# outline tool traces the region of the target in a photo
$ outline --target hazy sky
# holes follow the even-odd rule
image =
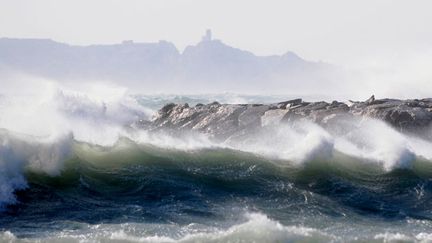
[[[370,64],[381,59],[391,59],[407,53],[418,53],[431,47],[432,39],[432,1],[425,0],[282,0],[252,1],[248,0],[90,0],[0,0],[0,37],[39,38],[50,38],[58,41],[77,44],[117,43],[128,38],[140,42],[153,42],[162,39],[172,41],[181,50],[187,45],[196,43],[207,28],[211,28],[216,37],[233,46],[248,50],[260,55],[279,54],[291,50],[308,59],[319,60],[341,64],[366,62]]]

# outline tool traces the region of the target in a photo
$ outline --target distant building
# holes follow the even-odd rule
[[[202,41],[211,41],[212,39],[212,33],[210,29],[208,29],[207,28],[206,33],[202,38]]]
[[[134,44],[133,40],[126,40],[122,41],[123,46],[124,45],[129,45],[127,44],[131,45],[129,44]]]

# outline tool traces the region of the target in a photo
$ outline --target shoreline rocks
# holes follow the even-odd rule
[[[325,126],[331,125],[335,121],[345,118],[357,118],[368,117],[381,120],[402,132],[414,132],[423,130],[432,125],[432,99],[412,99],[408,100],[386,99],[377,99],[373,96],[364,102],[352,101],[346,103],[335,101],[330,103],[322,101],[318,102],[306,102],[301,99],[290,100],[273,104],[222,104],[215,102],[208,104],[201,104],[191,107],[187,104],[177,104],[171,103],[166,105],[158,111],[151,121],[141,121],[136,125],[151,130],[165,129],[177,131],[191,130],[208,134],[217,139],[224,140],[236,133],[252,130],[256,128],[306,120]]]

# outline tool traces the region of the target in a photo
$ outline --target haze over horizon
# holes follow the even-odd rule
[[[91,45],[120,43],[125,40],[132,40],[138,43],[153,43],[163,40],[172,42],[181,53],[187,46],[196,44],[206,29],[212,29],[215,38],[223,41],[226,45],[251,52],[259,56],[282,55],[290,50],[306,60],[329,63],[347,70],[348,76],[332,80],[339,87],[323,82],[318,88],[315,83],[311,89],[326,90],[330,87],[332,94],[339,92],[346,94],[356,92],[362,97],[372,93],[396,97],[432,96],[432,72],[429,68],[432,64],[432,32],[428,25],[432,20],[429,10],[432,6],[430,1],[420,0],[409,2],[400,0],[362,1],[347,1],[339,0],[321,1],[273,0],[264,2],[254,1],[210,1],[174,0],[164,1],[146,0],[108,1],[96,0],[91,2],[82,0],[57,2],[52,0],[31,1],[27,0],[8,1],[0,0],[0,37],[21,38],[43,38],[73,45]],[[346,90],[341,91],[339,86],[347,85],[350,92]]]
[[[428,13],[432,6],[430,1],[419,0],[411,2],[399,0],[394,1],[386,0],[375,1],[369,0],[360,2],[336,0],[322,2],[313,0],[301,1],[292,0],[288,1],[274,0],[264,2],[254,1],[193,1],[189,0],[183,1],[172,0],[166,1],[145,0],[109,1],[96,0],[91,2],[82,0],[57,2],[52,0],[30,1],[26,0],[8,1],[2,0],[0,11],[0,36],[22,38],[47,38],[62,42],[80,45],[118,43],[124,40],[134,40],[138,42],[154,42],[160,40],[170,40],[181,50],[197,41],[205,29],[209,28],[213,30],[218,38],[233,46],[248,50],[258,55],[282,54],[290,49],[308,60],[320,60],[337,64],[352,63],[362,64],[383,59],[388,59],[431,48],[432,34],[428,27],[428,23],[432,22],[432,16]]]

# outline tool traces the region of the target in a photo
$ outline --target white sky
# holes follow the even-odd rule
[[[343,65],[347,63],[374,65],[374,62],[396,58],[407,53],[420,53],[431,48],[432,42],[432,1],[428,0],[261,0],[110,0],[0,0],[0,37],[39,38],[50,38],[58,41],[76,44],[116,43],[126,39],[131,39],[138,42],[153,42],[163,39],[173,42],[181,51],[186,45],[196,43],[207,28],[212,28],[215,37],[230,45],[251,51],[259,55],[280,54],[290,50],[307,59],[320,60]]]

